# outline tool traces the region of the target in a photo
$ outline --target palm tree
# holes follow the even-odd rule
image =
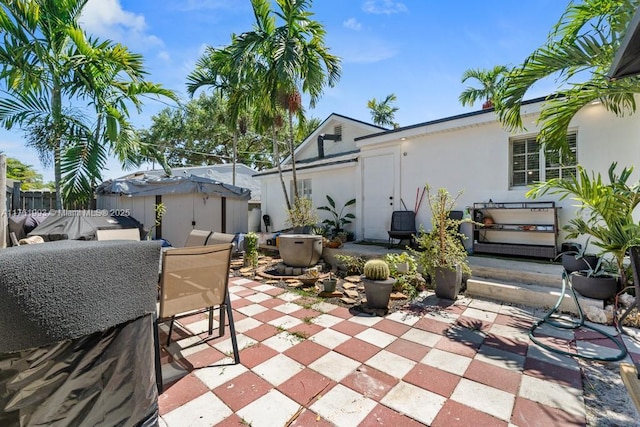
[[[396,95],[392,93],[386,96],[384,100],[377,102],[375,98],[367,101],[367,106],[370,110],[372,119],[374,123],[380,126],[392,126],[396,129],[399,125],[393,121],[395,114],[400,108],[390,105],[397,100]]]
[[[288,140],[291,157],[294,199],[298,198],[295,158],[294,127],[292,125],[294,115],[303,116],[304,112],[301,107],[301,94],[308,94],[310,107],[315,106],[326,85],[333,87],[340,77],[340,59],[329,53],[329,49],[324,45],[325,30],[320,23],[312,19],[311,0],[275,0],[279,10],[273,12],[270,0],[251,0],[256,21],[253,30],[237,36],[230,47],[235,66],[247,68],[245,76],[251,76],[255,82],[259,82],[254,91],[254,99],[267,101],[258,109],[274,120],[277,116],[278,107],[286,108],[289,121],[289,131]],[[276,17],[282,23],[278,27]],[[246,63],[248,57],[253,59]]]
[[[481,87],[479,88],[469,87],[460,94],[459,100],[463,106],[471,106],[478,101],[484,101],[482,107],[485,109],[491,108],[496,97],[496,93],[503,82],[504,76],[509,70],[506,66],[498,65],[489,70],[475,69],[469,69],[464,72],[462,78],[462,84],[470,79],[474,79],[478,81]]]
[[[5,82],[4,98],[0,100],[0,123],[8,129],[18,125],[44,157],[52,157],[56,188],[56,208],[62,209],[63,193],[69,198],[90,192],[92,186],[99,178],[109,153],[115,153],[125,166],[130,166],[139,147],[128,119],[128,106],[132,104],[139,110],[142,95],[161,95],[176,99],[174,94],[158,85],[144,81],[142,56],[130,52],[122,45],[87,37],[77,21],[88,0],[49,1],[45,0],[17,0],[3,3],[0,9],[0,28],[4,34],[4,42],[0,47],[0,78]],[[89,117],[92,110],[96,117]]]
[[[558,88],[556,94],[550,96],[542,107],[539,120],[541,127],[538,140],[543,147],[568,153],[567,129],[571,120],[577,112],[593,101],[599,101],[610,111],[618,115],[634,112],[636,107],[634,94],[640,92],[640,78],[632,77],[610,82],[606,75],[611,65],[618,46],[630,21],[640,2],[636,0],[620,0],[612,1],[587,0],[583,2],[570,4],[550,33],[546,44],[533,52],[526,60],[507,75],[499,95],[500,101],[496,107],[498,117],[508,130],[523,129],[520,107],[524,97],[530,87],[540,80],[552,76],[556,77]],[[583,74],[589,79],[584,82],[573,82]]]
[[[238,138],[240,131],[240,123],[247,120],[243,115],[249,109],[251,88],[249,79],[244,78],[243,70],[234,68],[229,48],[217,49],[209,46],[196,63],[196,68],[187,78],[187,89],[191,98],[199,88],[205,86],[213,86],[227,100],[228,110],[228,117],[225,121],[228,127],[233,130],[233,164],[232,181],[235,186]]]

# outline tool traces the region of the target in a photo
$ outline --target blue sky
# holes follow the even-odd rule
[[[462,107],[457,98],[466,86],[461,83],[462,72],[470,68],[489,68],[499,64],[519,65],[533,50],[544,43],[549,32],[569,3],[564,0],[532,0],[520,2],[509,0],[460,0],[456,1],[410,0],[314,0],[312,8],[316,18],[327,29],[326,44],[334,54],[342,58],[342,76],[336,87],[327,89],[314,110],[307,110],[308,116],[323,119],[333,112],[369,122],[370,114],[365,105],[370,98],[382,99],[390,93],[396,93],[398,110],[395,119],[402,127],[480,109],[480,105]],[[219,48],[229,43],[231,34],[251,30],[253,18],[249,0],[90,0],[82,19],[84,27],[90,34],[120,42],[144,56],[150,80],[174,90],[186,99],[185,81],[207,44]],[[42,167],[34,150],[24,145],[22,133],[17,130],[9,132],[2,130],[0,134],[0,150],[38,169],[47,181],[53,179],[53,171]],[[167,105],[149,99],[141,114],[132,120],[139,127],[150,127],[152,116]],[[548,81],[533,87],[526,98],[544,96],[554,90],[553,81]],[[112,160],[103,174],[105,179],[124,175],[116,161]]]

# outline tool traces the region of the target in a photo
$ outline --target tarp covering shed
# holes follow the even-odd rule
[[[193,175],[159,176],[155,174],[140,173],[104,182],[96,190],[98,208],[127,214],[141,221],[146,230],[153,229],[154,237],[166,239],[174,246],[181,247],[192,229],[199,229],[234,234],[248,232],[248,202],[251,196],[251,190],[206,177]],[[156,206],[163,204],[165,210],[160,226],[155,226],[156,216]]]
[[[112,194],[132,196],[138,196],[195,193],[200,193],[208,195],[214,195],[245,200],[249,200],[252,192],[248,189],[227,184],[213,179],[192,175],[186,177],[182,176],[161,177],[145,174],[140,176],[120,178],[106,181],[96,188],[96,195],[107,194]]]

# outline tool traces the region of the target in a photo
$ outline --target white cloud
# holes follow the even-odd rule
[[[169,52],[162,50],[164,51],[160,51],[157,56],[158,58],[164,61],[169,62],[171,61],[171,57],[169,53]]]
[[[177,2],[176,8],[183,11],[189,11],[207,9],[235,9],[244,6],[244,3],[239,0],[185,0],[187,1]]]
[[[374,63],[394,57],[397,53],[397,49],[385,41],[377,39],[361,39],[359,40],[354,40],[350,43],[343,43],[337,53],[342,59],[344,63]]]
[[[116,42],[125,44],[130,47],[157,46],[163,46],[162,40],[156,36],[147,33],[147,25],[144,16],[133,13],[123,10],[119,0],[89,0],[86,5],[79,20],[83,27],[87,33],[110,39]]]
[[[368,13],[377,14],[392,14],[406,12],[408,10],[405,4],[401,2],[397,2],[392,0],[368,0],[363,3],[362,10]]]
[[[361,23],[360,23],[355,19],[357,18],[349,18],[349,19],[343,22],[343,26],[350,29],[357,31],[359,31],[362,27]]]

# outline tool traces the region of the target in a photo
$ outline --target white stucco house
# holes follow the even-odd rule
[[[358,174],[358,162],[360,151],[356,144],[357,138],[384,131],[384,128],[334,113],[322,122],[314,132],[310,134],[296,150],[295,155],[299,194],[311,198],[315,207],[327,204],[326,194],[331,196],[340,207],[357,194],[357,184],[354,179]],[[262,213],[270,216],[272,230],[286,229],[286,203],[277,169],[273,168],[259,173],[253,176],[260,179],[261,187]],[[288,194],[291,198],[292,191],[291,158],[283,160],[283,174]],[[346,228],[351,231],[355,231],[355,223]],[[329,217],[325,211],[321,218]]]
[[[356,239],[387,241],[392,211],[415,208],[416,194],[428,183],[433,189],[443,187],[453,194],[463,189],[456,208],[462,210],[479,202],[526,202],[527,184],[568,172],[545,157],[535,141],[538,130],[536,123],[544,98],[524,102],[522,108],[523,122],[528,130],[512,134],[508,133],[497,120],[493,109],[477,111],[390,130],[386,130],[333,113],[297,148],[298,181],[302,183],[304,195],[311,197],[315,206],[326,205],[325,193],[331,195],[339,205],[352,198],[358,199],[354,211],[356,219],[349,229],[355,233]],[[606,174],[612,162],[618,162],[618,168],[640,164],[640,122],[636,116],[619,118],[599,104],[592,104],[582,109],[570,123],[569,132],[577,162],[588,170]],[[257,174],[261,181],[263,214],[271,215],[274,230],[283,228],[286,216],[281,187],[277,173],[272,170]],[[575,214],[574,202],[548,196],[543,200],[556,202],[559,229]],[[342,125],[342,142],[324,141],[324,156],[318,152],[317,136],[323,133],[331,134]],[[424,199],[416,215],[417,222],[430,229],[430,214],[428,205]],[[283,162],[285,182],[291,183],[290,158]],[[538,239],[531,233],[521,233],[513,239]],[[561,230],[556,241],[559,246],[565,239]]]

